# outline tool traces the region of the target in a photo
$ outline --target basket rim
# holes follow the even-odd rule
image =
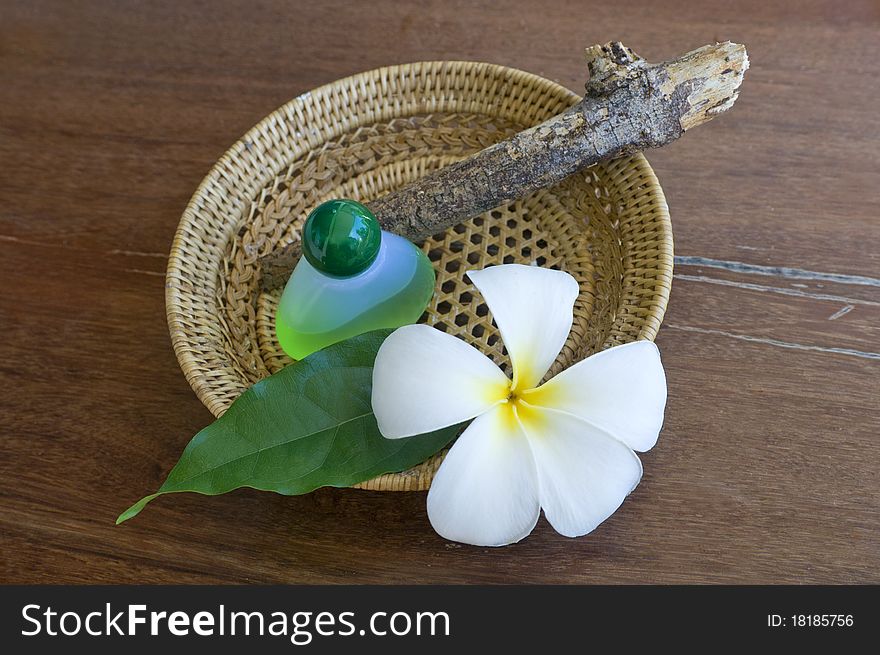
[[[184,245],[186,229],[195,222],[199,202],[225,168],[234,163],[244,150],[248,150],[259,135],[276,121],[286,119],[297,104],[308,102],[311,96],[319,96],[340,88],[350,88],[362,81],[374,80],[384,75],[395,77],[427,67],[444,66],[458,66],[488,70],[506,76],[515,76],[567,98],[573,104],[581,100],[581,96],[559,83],[536,74],[516,68],[488,62],[463,60],[427,60],[380,67],[347,76],[321,85],[296,96],[268,114],[241,136],[215,161],[193,193],[182,214],[172,241],[166,271],[165,299],[168,328],[176,358],[189,384],[201,402],[218,418],[225,410],[216,393],[206,381],[207,376],[188,346],[187,332],[182,320],[184,311],[178,298],[179,292],[176,286],[169,283],[173,272],[185,269],[187,259]],[[666,282],[655,288],[654,303],[637,338],[653,341],[666,312],[672,282],[673,252],[671,222],[665,195],[652,168],[641,152],[629,156],[631,165],[638,170],[648,195],[653,199],[659,222],[665,227],[662,251],[658,255],[663,272],[656,277]],[[355,129],[368,122],[353,114],[349,121],[337,128],[344,132]],[[309,148],[308,137],[303,135],[303,147]]]

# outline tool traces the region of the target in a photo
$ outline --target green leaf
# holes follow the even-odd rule
[[[150,501],[161,495],[186,491],[214,495],[245,487],[291,495],[304,494],[322,486],[346,487],[384,473],[405,470],[423,461],[447,445],[456,435],[460,426],[454,426],[425,435],[402,439],[385,439],[379,432],[371,406],[372,368],[378,348],[392,330],[376,330],[330,346],[256,383],[232,404],[223,416],[197,434],[186,447],[180,459],[158,491],[140,500],[120,515],[117,524],[136,516]]]

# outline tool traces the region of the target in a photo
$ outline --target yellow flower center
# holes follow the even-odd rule
[[[525,400],[525,395],[534,390],[530,389],[521,389],[511,381],[507,385],[506,396],[500,408],[504,421],[507,425],[505,427],[519,433],[522,425],[526,421],[533,422],[535,417],[535,408]]]
[[[501,416],[506,428],[518,432],[524,427],[532,434],[539,433],[542,423],[540,407],[553,400],[557,392],[548,388],[544,385],[528,388],[523,388],[529,377],[521,374],[515,376],[515,380],[509,380],[500,387],[493,386],[486,390],[489,397],[494,398],[496,402],[500,402],[499,408]]]

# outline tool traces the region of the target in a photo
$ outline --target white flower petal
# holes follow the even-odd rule
[[[636,341],[602,351],[568,368],[537,389],[526,391],[521,395],[529,404],[561,410],[574,415],[609,433],[636,451],[643,452],[651,449],[655,444],[662,425],[667,394],[666,379],[657,347],[651,341]]]
[[[426,325],[411,325],[400,328],[387,337],[378,351],[373,370],[372,406],[381,433],[387,438],[400,438],[426,433],[473,418],[507,397],[510,381],[490,359],[463,341]]]
[[[533,530],[539,515],[538,484],[534,460],[527,440],[509,406],[505,403],[476,418],[455,443],[432,481],[427,501],[428,516],[434,529],[446,539],[481,546],[501,546],[519,541]]]
[[[540,503],[548,520],[557,532],[569,537],[581,536],[590,532],[617,510],[627,495],[637,486],[642,474],[641,461],[629,447],[606,433],[564,412],[528,406],[524,403],[518,403],[518,415],[529,441],[538,472]]]
[[[573,319],[573,306],[579,292],[578,284],[570,274],[552,269],[514,264],[506,264],[468,272],[468,276],[483,296],[497,325],[513,366],[513,389],[531,389],[539,383],[561,350],[570,332]]]

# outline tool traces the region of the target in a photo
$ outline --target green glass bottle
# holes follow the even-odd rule
[[[281,347],[292,359],[300,359],[331,344],[374,329],[393,328],[416,322],[427,306],[434,292],[435,274],[429,260],[419,248],[401,237],[382,230],[377,220],[365,206],[353,200],[331,200],[317,207],[307,218],[302,234],[303,255],[286,285],[276,315],[276,333]]]

